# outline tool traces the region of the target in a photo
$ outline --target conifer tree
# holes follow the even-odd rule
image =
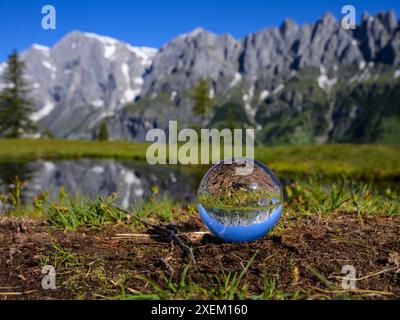
[[[33,101],[28,98],[28,96],[30,89],[26,80],[24,77],[25,65],[20,59],[15,49],[8,58],[7,65],[2,76],[2,80],[4,87],[0,94],[0,136],[11,138],[18,138],[25,134],[29,134],[35,131],[36,127],[30,118],[34,106]]]
[[[108,127],[106,122],[102,122],[100,126],[98,138],[98,140],[103,141],[105,141],[109,140],[109,136]]]
[[[213,101],[212,100],[209,96],[209,89],[208,82],[204,79],[200,79],[194,93],[194,102],[195,100],[194,112],[199,115],[205,116],[208,114],[209,110],[212,105]]]

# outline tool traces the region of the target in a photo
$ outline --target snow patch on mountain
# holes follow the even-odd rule
[[[139,58],[141,59],[141,62],[142,66],[147,67],[151,66],[152,61],[158,50],[153,48],[145,47],[136,47],[129,45],[127,45],[128,49],[132,52]]]
[[[231,88],[237,85],[242,79],[242,75],[239,73],[235,73],[234,77],[230,84],[229,85],[230,89]]]
[[[325,91],[328,91],[336,84],[337,80],[336,78],[329,79],[327,75],[325,74],[321,74],[317,79],[319,87]]]
[[[93,100],[90,102],[92,106],[93,106],[97,108],[103,107],[104,105],[104,101],[100,99],[97,99]]]
[[[97,35],[99,34],[85,32],[84,35],[88,38],[90,38],[96,40],[100,42],[104,45],[106,46],[109,45],[117,45],[118,41],[118,40],[115,39],[107,36]]]
[[[124,99],[121,100],[121,103],[125,103],[133,101],[140,93],[141,91],[141,86],[138,88],[133,88],[131,84],[130,71],[129,65],[127,63],[123,63],[121,67],[121,70],[125,79],[128,89],[125,90],[124,95]],[[135,82],[137,82],[137,78],[135,78]]]
[[[114,45],[106,45],[104,49],[104,57],[108,59],[112,57],[114,54],[116,50],[116,46]]]
[[[337,80],[336,78],[332,78],[330,79],[327,74],[326,71],[325,67],[321,65],[320,68],[320,74],[317,80],[319,87],[326,92],[329,92],[334,85],[336,84]]]
[[[272,94],[275,95],[282,91],[284,88],[284,84],[280,84],[273,90]]]
[[[130,71],[129,67],[127,63],[123,63],[121,66],[121,70],[124,76],[126,82],[129,87],[131,86],[129,71]]]
[[[173,101],[171,102],[175,101],[177,94],[178,94],[176,90],[173,90],[171,93],[170,97],[170,101]]]
[[[143,85],[144,81],[145,80],[141,77],[138,77],[134,78],[134,83],[138,85]]]
[[[259,102],[260,102],[264,100],[269,96],[270,92],[267,90],[263,90],[260,94],[259,98]]]
[[[43,61],[42,62],[43,66],[48,69],[52,71],[52,72],[56,72],[57,70],[58,69],[49,62],[45,60]]]
[[[32,49],[36,50],[40,52],[47,57],[51,56],[50,55],[50,48],[42,45],[37,44],[33,44],[32,47]]]
[[[124,98],[126,99],[121,100],[122,103],[126,103],[131,102],[139,95],[140,95],[141,90],[139,89],[126,89],[124,93]]]
[[[50,114],[54,109],[55,105],[51,102],[47,102],[41,109],[33,113],[32,113],[30,117],[32,121],[38,121],[44,118]]]
[[[215,91],[214,88],[210,88],[209,93],[209,98],[212,99],[213,99],[215,95]]]
[[[104,47],[104,58],[109,59],[114,55],[116,51],[116,47],[118,43],[118,41],[117,40],[110,37],[105,36],[101,36],[93,33],[85,33],[83,34],[87,37],[98,41],[101,42]]]

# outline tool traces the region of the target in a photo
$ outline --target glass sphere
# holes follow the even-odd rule
[[[248,242],[256,240],[268,233],[278,221],[283,209],[283,197],[279,182],[271,170],[258,161],[245,158],[236,158],[222,161],[210,168],[203,178],[198,189],[197,198],[197,205],[202,221],[214,235],[227,242]]]

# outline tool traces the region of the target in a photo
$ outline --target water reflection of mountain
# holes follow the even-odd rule
[[[94,198],[100,195],[109,195],[115,191],[118,195],[117,203],[126,208],[131,204],[152,196],[151,187],[158,186],[160,195],[166,195],[177,201],[193,201],[195,196],[196,182],[192,175],[177,168],[169,166],[157,166],[112,160],[99,160],[83,159],[81,160],[73,160],[53,162],[47,161],[35,161],[19,167],[14,165],[11,169],[3,165],[0,176],[0,192],[6,192],[10,181],[11,177],[19,176],[28,183],[23,190],[23,199],[27,202],[42,191],[48,191],[50,199],[57,199],[61,186],[71,195],[81,195],[88,198]]]

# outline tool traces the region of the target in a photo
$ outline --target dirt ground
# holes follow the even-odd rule
[[[315,217],[303,218],[299,221],[284,218],[282,227],[260,240],[252,243],[238,244],[223,243],[208,233],[198,219],[193,217],[175,225],[183,240],[193,248],[195,263],[191,265],[188,274],[190,281],[204,288],[210,288],[214,274],[221,274],[221,268],[226,273],[241,272],[250,259],[255,256],[242,282],[248,284],[248,293],[256,295],[264,290],[264,275],[277,279],[277,291],[287,293],[289,299],[296,292],[300,293],[299,297],[307,299],[344,298],[400,299],[400,217],[371,217],[360,219],[353,215],[336,212],[327,218]],[[133,236],[125,225],[108,226],[100,230],[92,229],[81,229],[77,231],[63,231],[52,228],[43,221],[7,218],[1,218],[0,223],[0,299],[96,299],[121,295],[121,290],[128,294],[151,293],[153,289],[136,275],[142,275],[163,285],[165,275],[178,282],[188,258],[183,248],[170,239],[149,234],[143,229],[141,234]],[[42,267],[46,264],[55,264],[57,271],[57,289],[42,290]],[[342,267],[346,265],[353,265],[356,271],[356,289],[344,290],[341,285],[343,276]],[[53,249],[56,243],[61,250]]]

